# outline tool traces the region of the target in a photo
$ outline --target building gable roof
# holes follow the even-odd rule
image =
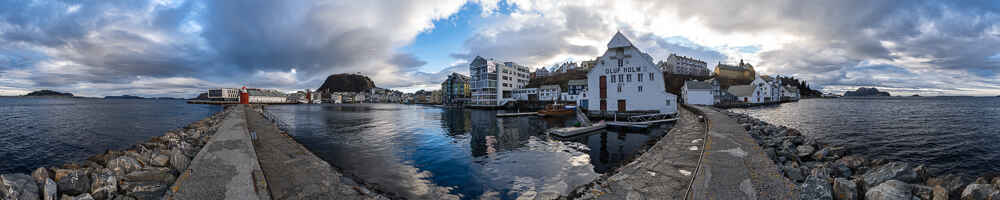
[[[735,86],[731,86],[728,88],[728,92],[734,96],[740,97],[741,96],[752,96],[754,89],[751,85],[733,85]]]
[[[689,90],[692,89],[706,89],[710,90],[714,88],[710,82],[694,81],[692,81],[688,80],[690,81],[685,81],[685,85]]]
[[[630,47],[634,45],[632,44],[620,31],[616,33],[606,47],[611,48]]]

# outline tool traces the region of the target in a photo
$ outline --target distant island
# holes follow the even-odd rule
[[[75,96],[71,93],[66,93],[58,92],[50,90],[38,90],[40,91],[35,91],[23,96],[32,97],[71,97]]]
[[[886,92],[882,92],[875,88],[871,88],[862,87],[860,88],[859,88],[855,91],[849,91],[845,92],[844,97],[865,97],[880,96],[884,96],[886,97],[891,96],[890,93]]]
[[[128,95],[122,95],[120,96],[105,96],[104,99],[146,99],[143,97]]]

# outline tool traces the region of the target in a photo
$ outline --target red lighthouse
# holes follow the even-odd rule
[[[246,87],[244,85],[240,91],[240,104],[249,104],[249,95]]]

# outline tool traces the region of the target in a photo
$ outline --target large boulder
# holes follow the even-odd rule
[[[76,195],[90,192],[90,188],[91,180],[89,175],[83,170],[71,170],[59,169],[56,173],[61,175],[56,177],[56,181],[58,188],[59,194]]]
[[[117,175],[121,176],[142,168],[143,166],[138,160],[129,156],[120,156],[108,161],[107,168],[112,170]]]
[[[963,188],[968,182],[964,180],[959,176],[952,174],[942,176],[929,178],[926,182],[926,185],[931,186],[940,186],[947,190],[947,196],[953,199],[957,199],[960,197]]]
[[[121,182],[121,188],[122,192],[139,200],[158,200],[162,198],[167,191],[168,185],[163,183],[155,182]]]
[[[949,198],[949,193],[948,189],[945,188],[940,185],[935,185],[937,186],[933,186],[932,192],[933,190],[933,195],[932,200],[948,200]]]
[[[800,182],[804,181],[806,177],[804,175],[802,171],[799,167],[789,166],[785,166],[783,171],[788,178],[796,182]]]
[[[833,200],[832,188],[831,184],[825,180],[821,178],[814,176],[809,176],[801,186],[800,184],[800,199],[807,200],[813,200],[817,199],[828,200]]]
[[[58,195],[57,184],[51,178],[47,179],[46,179],[43,185],[42,192],[42,200],[57,200],[59,196]]]
[[[61,200],[96,200],[89,194],[81,194],[76,196],[72,196],[66,195],[64,194],[61,198]]]
[[[183,154],[180,150],[175,149],[170,151],[170,157],[169,162],[172,168],[178,172],[182,172],[187,169],[188,166],[191,160],[190,158]]]
[[[801,145],[797,147],[796,148],[798,152],[798,157],[800,157],[800,159],[804,159],[810,157],[808,156],[812,155],[815,150],[815,149],[813,146],[809,145]]]
[[[171,172],[170,168],[147,168],[130,173],[124,177],[123,181],[136,182],[148,182],[173,183],[176,178]]]
[[[38,185],[32,176],[24,174],[4,174],[0,176],[0,199],[13,200],[39,200],[39,194]]]
[[[997,190],[993,185],[989,184],[970,184],[966,186],[961,195],[961,200],[991,200],[990,198]]]
[[[90,192],[93,198],[97,200],[104,200],[109,198],[113,196],[118,190],[118,178],[112,170],[108,169],[101,169],[91,174],[92,182]]]
[[[929,200],[933,199],[933,187],[915,184],[911,184],[912,190],[914,197],[918,197],[920,199],[925,200]]]
[[[911,186],[903,182],[896,180],[888,180],[874,187],[869,189],[865,194],[865,199],[870,200],[912,200],[913,198],[911,191]]]
[[[164,154],[160,153],[154,153],[151,157],[150,161],[151,161],[152,166],[162,167],[166,167],[168,164],[170,158],[169,155]]]
[[[857,186],[855,182],[844,178],[835,178],[833,185],[833,194],[836,200],[858,200],[858,190]]]
[[[46,179],[48,179],[52,178],[51,172],[47,169],[43,167],[40,167],[33,171],[31,175],[35,182],[39,184],[44,184]]]
[[[918,181],[918,176],[912,165],[908,163],[898,162],[892,162],[877,168],[863,175],[863,179],[865,183],[866,188],[870,188],[889,180],[897,180],[905,182],[911,182]]]

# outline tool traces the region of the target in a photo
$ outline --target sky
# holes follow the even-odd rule
[[[659,61],[674,53],[703,60],[713,67],[717,63],[736,63],[741,60],[754,64],[759,73],[797,77],[825,92],[840,93],[860,87],[876,87],[894,94],[1000,96],[1000,3],[996,1],[875,1],[855,0],[669,1],[655,0],[615,1],[473,0],[369,1],[169,0],[90,1],[86,0],[0,0],[0,83],[0,95],[22,95],[34,90],[48,89],[73,93],[79,96],[134,95],[153,97],[193,97],[209,88],[245,86],[293,91],[318,88],[329,74],[360,73],[371,77],[379,87],[408,91],[437,88],[450,72],[468,74],[468,62],[476,56],[516,62],[536,69],[568,61],[588,61],[600,55],[615,32],[623,32],[637,47]]]

